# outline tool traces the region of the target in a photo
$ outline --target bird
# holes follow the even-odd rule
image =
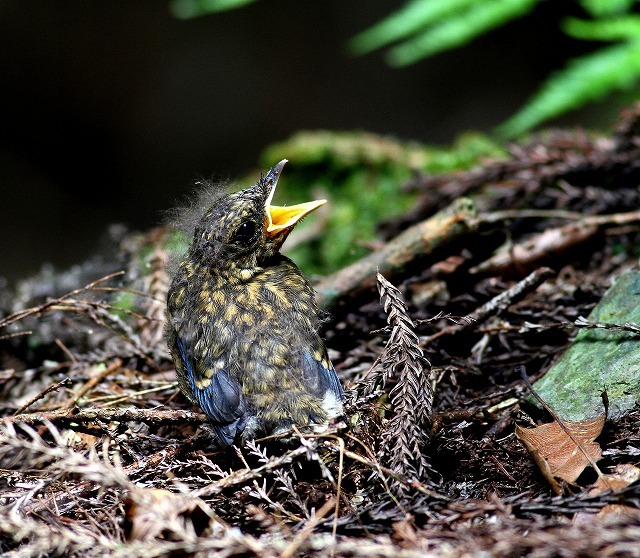
[[[181,391],[207,415],[218,443],[223,447],[253,439],[260,433],[268,435],[286,432],[293,426],[325,425],[343,414],[343,390],[320,333],[322,319],[311,285],[293,261],[280,253],[283,242],[301,219],[324,204],[326,199],[288,206],[271,206],[278,179],[287,160],[283,159],[249,188],[219,197],[197,222],[191,243],[172,280],[167,295],[167,343],[173,358]]]

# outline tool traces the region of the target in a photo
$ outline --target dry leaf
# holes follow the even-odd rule
[[[597,480],[593,487],[589,492],[590,495],[595,495],[610,490],[615,491],[619,490],[640,479],[640,469],[630,464],[620,464],[615,467],[613,473],[604,475]],[[599,512],[598,516],[602,517],[607,515],[616,514],[623,514],[628,516],[637,520],[640,512],[637,508],[616,504],[605,505]]]
[[[153,539],[185,540],[203,535],[207,531],[215,517],[210,507],[203,501],[197,498],[175,494],[163,489],[134,489],[125,502],[125,532],[128,540],[134,540],[147,541]]]
[[[600,459],[602,451],[599,445],[594,440],[601,434],[606,418],[604,414],[596,418],[578,422],[563,422],[565,428],[570,432],[571,436],[556,422],[546,424],[531,428],[515,427],[515,434],[524,445],[543,474],[557,494],[562,494],[563,486],[558,480],[568,483],[573,483],[590,463]]]

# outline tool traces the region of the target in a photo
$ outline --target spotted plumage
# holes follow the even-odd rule
[[[207,414],[222,446],[253,437],[259,432],[270,433],[296,425],[322,424],[342,413],[343,391],[318,331],[320,326],[319,312],[311,286],[292,261],[279,253],[280,247],[297,222],[307,214],[323,204],[325,200],[287,207],[270,206],[279,175],[286,161],[282,161],[255,185],[245,190],[219,198],[198,222],[190,249],[181,263],[169,289],[167,338],[182,391]]]

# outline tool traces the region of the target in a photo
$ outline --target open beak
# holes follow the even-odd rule
[[[285,158],[271,169],[264,179],[265,183],[271,188],[265,204],[268,217],[267,235],[274,236],[284,230],[292,228],[298,222],[307,215],[327,202],[325,199],[308,202],[290,206],[275,206],[271,204],[276,188],[279,176],[287,161]]]

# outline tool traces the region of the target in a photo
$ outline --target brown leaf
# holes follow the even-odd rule
[[[619,464],[614,468],[614,472],[609,474],[604,475],[597,480],[593,487],[589,492],[591,496],[608,490],[617,491],[640,479],[640,469],[634,465],[628,464]],[[597,516],[603,516],[613,514],[623,514],[638,519],[639,509],[628,506],[613,504],[602,507]]]
[[[614,472],[609,474],[604,475],[597,480],[588,494],[593,495],[598,494],[608,490],[616,491],[621,489],[640,479],[640,469],[634,465],[628,464],[619,464],[614,468]]]
[[[590,495],[596,495],[608,490],[617,491],[640,479],[640,469],[630,464],[620,464],[615,467],[613,473],[603,475],[598,478],[589,492]],[[626,516],[629,520],[636,521],[640,520],[640,511],[636,508],[619,504],[610,504],[604,506],[598,513],[580,512],[575,515],[573,523],[580,525],[587,525],[592,522],[594,517],[603,517],[611,515],[621,515]]]
[[[532,428],[523,428],[516,425],[515,434],[525,447],[543,474],[557,494],[561,494],[563,489],[562,485],[558,480],[568,483],[573,483],[590,463],[600,460],[602,451],[599,445],[594,441],[600,434],[605,422],[605,414],[595,418],[578,422],[563,422],[564,426],[571,433],[570,437],[558,422],[549,423]]]
[[[197,498],[175,494],[163,489],[147,489],[137,488],[131,492],[125,503],[125,532],[128,540],[148,541],[154,539],[177,540],[185,540],[205,534],[215,517],[214,513],[206,503]]]

